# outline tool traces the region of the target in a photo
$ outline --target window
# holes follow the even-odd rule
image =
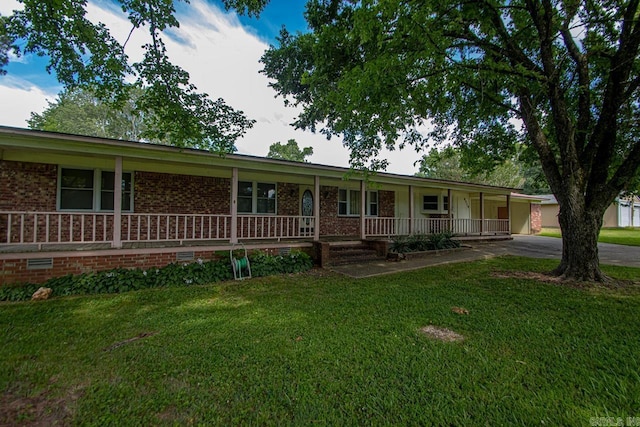
[[[270,183],[261,183],[245,181],[238,181],[238,213],[276,214],[276,184]]]
[[[355,216],[360,215],[361,193],[359,190],[351,190],[339,189],[338,200],[338,214],[342,216]],[[365,202],[366,210],[365,214],[369,216],[378,216],[378,195],[377,191],[367,191],[365,194]]]
[[[94,187],[94,170],[66,169],[62,169],[60,181],[60,209],[92,210],[94,205],[94,199],[93,195]]]
[[[448,196],[443,196],[443,211],[449,211],[449,200]]]
[[[374,191],[366,193],[368,197],[368,201],[367,205],[369,210],[368,215],[373,216],[377,216],[378,214],[378,193]]]
[[[438,196],[436,195],[424,195],[423,198],[423,210],[426,211],[437,211],[438,209]]]
[[[101,210],[113,210],[114,197],[115,185],[114,187],[115,173],[113,172],[101,171],[101,193],[100,206]],[[121,207],[122,211],[131,211],[131,173],[122,173],[122,202]]]
[[[81,210],[112,211],[115,188],[114,183],[115,173],[111,171],[91,170],[67,168],[59,168],[59,181],[58,206],[60,210]],[[132,211],[132,173],[127,172],[122,174],[122,211]]]

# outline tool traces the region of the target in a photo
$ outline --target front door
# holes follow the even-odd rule
[[[305,235],[312,235],[314,232],[314,225],[312,217],[313,217],[314,204],[312,192],[308,189],[303,192],[301,203],[301,213],[304,218],[301,225],[301,232]]]

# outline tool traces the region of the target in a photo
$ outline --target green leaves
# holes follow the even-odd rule
[[[206,261],[199,259],[191,263],[174,263],[158,268],[151,268],[147,270],[119,268],[107,271],[85,273],[78,275],[69,275],[51,279],[41,285],[34,284],[12,285],[0,286],[0,301],[20,301],[29,300],[35,291],[41,286],[53,288],[53,296],[62,296],[86,294],[120,293],[147,288],[177,286],[203,285],[232,279],[232,271],[228,258]],[[264,252],[256,251],[250,255],[251,268],[254,277],[304,272],[312,268],[313,262],[310,256],[306,253],[294,251],[287,255],[270,255]]]
[[[267,157],[269,158],[286,160],[300,162],[306,162],[305,157],[309,156],[313,154],[313,147],[306,147],[301,150],[298,145],[295,139],[289,139],[286,145],[279,142],[270,145]]]
[[[140,136],[148,141],[162,141],[176,146],[206,149],[222,153],[235,152],[234,142],[252,126],[254,121],[245,117],[244,113],[229,106],[221,99],[211,100],[206,93],[199,93],[194,85],[189,82],[189,73],[170,62],[161,35],[164,30],[179,26],[173,0],[120,0],[121,8],[131,23],[132,31],[147,28],[151,41],[144,45],[144,57],[139,63],[131,63],[125,52],[125,46],[117,42],[104,24],[91,22],[86,16],[86,0],[61,0],[54,2],[30,0],[21,0],[23,8],[9,17],[0,17],[0,74],[4,72],[11,50],[17,55],[34,54],[51,58],[46,70],[55,73],[59,81],[69,90],[79,87],[89,90],[102,101],[113,104],[114,108],[120,108],[129,98],[129,85],[126,80],[135,80],[137,86],[144,88],[143,94],[136,99],[135,108],[139,114],[148,118],[147,126]],[[258,6],[251,4],[251,10]]]

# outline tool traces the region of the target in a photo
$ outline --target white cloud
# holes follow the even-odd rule
[[[56,93],[48,93],[28,82],[21,79],[8,76],[4,76],[0,81],[0,100],[0,117],[3,125],[26,128],[28,119],[31,112],[42,112],[48,105],[47,100],[53,101],[56,97]]]
[[[179,18],[180,26],[164,37],[170,59],[190,73],[192,82],[197,86],[199,91],[208,93],[212,99],[223,98],[231,106],[244,112],[248,117],[256,120],[256,124],[236,145],[240,153],[266,157],[270,144],[279,141],[283,143],[292,138],[302,147],[312,146],[315,152],[309,160],[316,163],[348,167],[349,152],[336,137],[329,141],[322,135],[297,130],[289,125],[298,113],[295,109],[283,107],[282,98],[274,98],[275,92],[268,87],[268,79],[259,72],[262,67],[259,60],[269,44],[255,35],[253,30],[244,29],[235,15],[226,13],[202,0],[193,0],[190,5],[180,10]],[[6,77],[0,79],[0,95],[7,94],[25,104],[24,111],[20,112],[12,105],[2,104],[11,114],[0,114],[4,125],[23,126],[31,111],[42,111],[46,104],[45,98],[52,96],[27,85],[21,92],[18,88],[7,88]],[[110,8],[108,4],[89,3],[88,17],[94,21],[104,22],[118,41],[124,42],[129,34],[132,25],[118,10]],[[390,162],[389,172],[412,175],[417,169],[412,163],[420,157],[411,147],[402,151],[386,152],[382,153]],[[133,62],[143,57],[141,46],[149,40],[145,29],[137,29],[132,35],[127,45],[127,53]]]

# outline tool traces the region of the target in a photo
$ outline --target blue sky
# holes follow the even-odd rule
[[[285,107],[281,98],[275,98],[275,92],[268,87],[268,79],[258,72],[262,69],[259,59],[270,44],[276,44],[276,37],[283,25],[291,32],[306,31],[307,25],[303,17],[306,0],[271,0],[259,18],[252,18],[225,11],[220,0],[191,0],[190,4],[178,3],[177,12],[180,27],[164,35],[170,59],[190,73],[192,83],[215,99],[221,97],[231,106],[242,111],[257,122],[246,136],[236,143],[239,153],[263,156],[267,154],[269,145],[278,141],[284,143],[293,137],[301,147],[313,146],[314,154],[309,160],[317,163],[348,167],[349,154],[338,139],[327,141],[324,136],[294,129],[289,125],[300,111]],[[7,76],[0,76],[0,125],[27,127],[26,121],[32,112],[42,112],[62,88],[55,77],[46,73],[47,59],[31,55],[20,58],[13,58],[7,68]],[[117,40],[123,42],[132,27],[117,5],[112,0],[89,0],[88,16],[93,22],[104,22]],[[387,152],[383,154],[390,162],[389,172],[411,174],[418,169],[412,165],[420,157],[414,150]],[[127,53],[133,61],[138,60],[142,53],[140,46],[147,42],[145,30],[137,30],[127,45]],[[20,5],[14,0],[1,0],[0,14],[6,15]]]

